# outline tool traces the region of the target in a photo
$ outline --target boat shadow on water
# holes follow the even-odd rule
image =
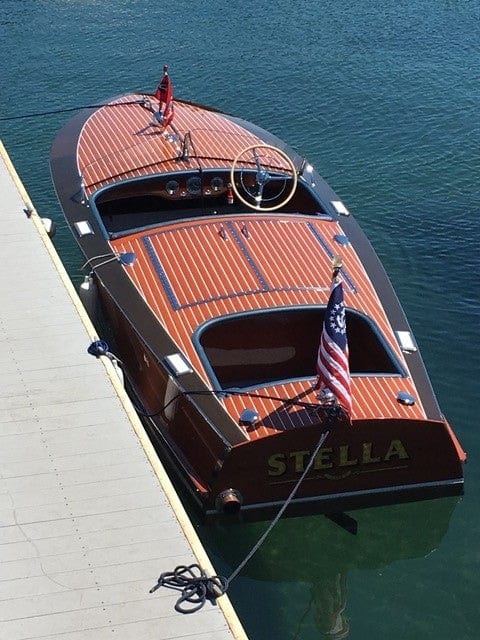
[[[281,519],[260,547],[242,569],[237,582],[233,580],[229,595],[248,629],[250,618],[258,616],[246,603],[252,596],[245,592],[252,589],[250,580],[240,584],[244,578],[271,584],[269,588],[257,586],[254,600],[261,603],[264,616],[273,624],[279,625],[279,630],[272,629],[272,637],[304,638],[324,636],[338,640],[349,637],[350,629],[347,608],[348,600],[347,582],[349,572],[360,569],[380,570],[398,561],[425,557],[440,546],[459,498],[452,497],[357,511],[354,516],[358,521],[358,534],[352,535],[323,516],[311,516]],[[198,527],[199,536],[213,559],[218,573],[227,576],[234,573],[266,530],[268,523],[262,522],[232,525],[218,522],[213,525]],[[281,592],[279,601],[270,603],[274,611],[267,611],[270,587]],[[283,630],[284,617],[281,610],[289,608],[288,618],[296,629]],[[301,607],[298,588],[302,592]]]

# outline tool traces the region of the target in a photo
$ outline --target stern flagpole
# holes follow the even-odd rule
[[[317,375],[317,380],[314,388],[319,390],[318,398],[325,403],[339,404],[351,419],[352,406],[351,382],[349,364],[349,356],[343,287],[343,281],[340,274],[343,264],[340,256],[334,256],[332,263],[332,280],[329,299],[326,307],[318,352],[316,365]]]

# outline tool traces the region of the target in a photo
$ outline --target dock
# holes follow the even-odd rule
[[[216,573],[108,358],[95,358],[87,353],[88,345],[98,337],[41,221],[0,140],[0,217],[4,241],[0,284],[0,637],[6,640],[46,639],[85,640],[148,640],[187,639],[204,640],[248,640],[226,593],[194,614],[184,615],[173,610],[180,593],[163,587],[149,594],[160,573],[197,562],[209,576]]]

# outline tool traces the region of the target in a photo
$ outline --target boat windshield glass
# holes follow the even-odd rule
[[[213,380],[221,389],[268,386],[279,382],[296,379],[307,379],[315,376],[315,365],[325,309],[313,307],[275,310],[241,314],[211,322],[201,329],[196,338],[197,346]],[[404,375],[402,368],[387,343],[371,320],[355,311],[347,310],[346,315],[351,374],[358,376]]]

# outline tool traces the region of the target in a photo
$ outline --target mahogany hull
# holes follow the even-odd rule
[[[463,488],[462,450],[446,422],[439,420],[364,419],[351,422],[323,412],[317,424],[263,438],[232,445],[199,410],[195,402],[172,385],[169,373],[127,320],[106,289],[102,288],[102,306],[115,332],[117,349],[133,387],[133,397],[150,425],[153,442],[166,451],[168,459],[201,511],[208,518],[219,517],[218,497],[232,488],[242,497],[241,515],[244,521],[274,516],[282,506],[298,482],[321,436],[327,433],[325,441],[316,454],[313,464],[286,511],[286,515],[295,516],[310,513],[326,513],[447,496],[462,495]]]
[[[335,511],[462,493],[464,452],[440,409],[407,320],[384,269],[360,227],[338,197],[307,161],[270,133],[246,121],[191,103],[175,100],[175,116],[165,129],[152,124],[152,96],[127,95],[111,101],[105,108],[87,110],[68,123],[53,144],[51,163],[53,180],[65,216],[93,274],[135,405],[147,421],[153,442],[166,453],[204,515],[239,510],[245,520],[274,515],[288,499],[287,515]],[[353,409],[349,419],[338,406],[321,405],[313,388],[316,352],[331,283],[332,260],[340,258],[348,314]],[[269,207],[277,196],[267,188],[280,184],[281,206]],[[254,156],[238,170],[238,158],[249,149]],[[173,372],[168,363],[171,356],[186,367]],[[258,210],[256,198],[265,196],[267,208]],[[246,201],[253,183],[254,202]],[[317,451],[305,476],[306,467],[313,451]]]

